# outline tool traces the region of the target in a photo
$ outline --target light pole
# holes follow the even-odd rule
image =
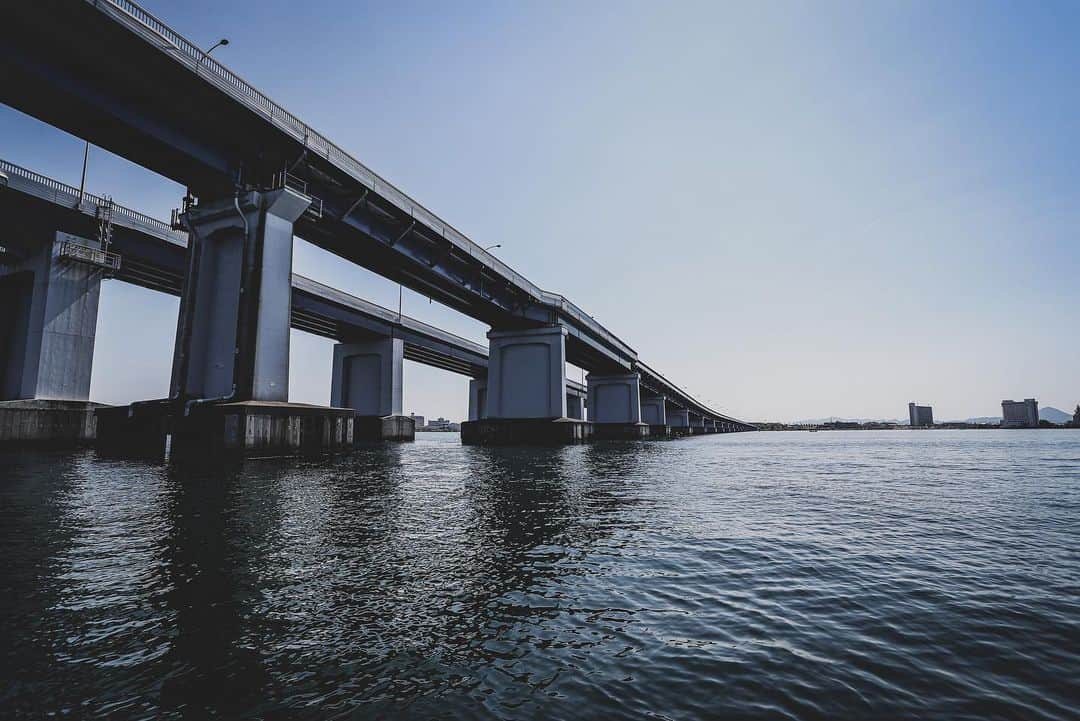
[[[208,49],[203,51],[201,56],[197,61],[195,70],[196,76],[198,76],[202,62],[215,50],[219,47],[226,46],[230,43],[227,38],[223,38]]]
[[[86,175],[87,171],[89,149],[90,147],[89,141],[85,141],[83,165],[78,198],[78,208],[81,208],[84,196]]]

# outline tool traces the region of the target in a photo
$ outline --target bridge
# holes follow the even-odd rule
[[[590,427],[639,438],[649,426],[749,430],[753,427],[710,409],[642,361],[630,346],[564,297],[537,287],[134,3],[124,0],[46,1],[20,5],[11,12],[8,70],[0,78],[0,95],[6,103],[179,182],[189,189],[183,210],[167,225],[137,213],[112,210],[117,226],[140,223],[158,235],[157,249],[117,231],[114,250],[122,259],[116,277],[170,292],[183,291],[173,374],[173,395],[192,400],[287,402],[288,324],[308,330],[339,333],[342,303],[330,315],[332,291],[291,276],[291,241],[293,234],[488,324],[488,373],[456,368],[472,376],[470,420],[487,426],[574,418],[573,400],[567,398],[566,362],[587,369]],[[401,318],[393,338],[417,361],[432,344],[404,341],[407,331],[433,342],[435,333],[405,328]],[[371,347],[341,351],[341,374],[348,360],[369,353]],[[188,250],[177,229],[182,226],[194,238]]]

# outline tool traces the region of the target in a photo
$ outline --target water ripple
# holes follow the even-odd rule
[[[1074,719],[1080,702],[1080,433],[1022,432],[755,434],[550,449],[466,449],[451,435],[422,436],[415,444],[372,447],[345,459],[255,463],[209,471],[100,459],[91,452],[0,452],[0,590],[6,602],[0,621],[3,717],[206,718],[807,719],[824,718]]]

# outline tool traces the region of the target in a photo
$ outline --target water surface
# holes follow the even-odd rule
[[[91,452],[0,452],[0,708],[5,718],[37,718],[48,714],[124,718],[496,718],[517,719],[868,718],[1075,719],[1080,702],[1080,431],[889,432],[758,433],[545,449],[490,449],[460,446],[456,434],[421,434],[414,444],[373,446],[346,459],[267,461],[211,471],[102,459]]]

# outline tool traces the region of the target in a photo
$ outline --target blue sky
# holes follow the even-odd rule
[[[1043,404],[1069,409],[1080,400],[1078,313],[1080,306],[1080,157],[1078,68],[1080,5],[993,3],[400,3],[270,2],[251,4],[156,1],[145,5],[192,40],[209,45],[223,35],[232,41],[214,55],[481,244],[501,243],[500,258],[545,288],[564,293],[630,343],[646,361],[706,400],[740,418],[789,420],[829,415],[903,417],[909,399],[932,403],[938,419],[998,414],[1001,398],[1037,396]],[[162,395],[167,387],[177,300],[110,282],[103,293],[92,396],[108,403]],[[0,106],[0,156],[77,184],[82,142]],[[94,148],[87,188],[166,219],[184,189]],[[397,306],[397,286],[298,241],[296,270],[388,306]],[[406,412],[461,418],[467,403],[465,379],[410,363],[406,369]],[[294,400],[327,403],[331,343],[294,331],[291,395]],[[484,326],[406,291],[404,311],[480,341]]]

